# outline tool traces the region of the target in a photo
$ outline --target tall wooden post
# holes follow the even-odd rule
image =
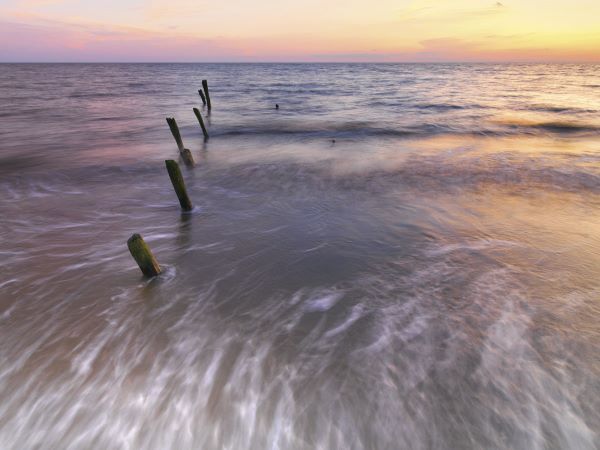
[[[174,118],[165,118],[176,142],[181,156],[185,164],[189,167],[193,167],[195,163],[193,157],[191,153],[188,149],[184,148],[180,132],[177,124]]]
[[[204,106],[206,106],[207,103],[206,98],[202,90],[198,90],[198,92],[202,100]]]
[[[206,128],[202,117],[199,110],[197,108],[193,108],[193,111],[197,118],[202,129],[205,139],[208,139],[209,137],[208,133]]]
[[[193,206],[187,192],[181,171],[176,161],[172,160],[165,160],[166,167],[171,181],[176,194],[179,200],[181,207],[183,211],[188,211],[192,210]]]
[[[182,159],[187,167],[194,167],[195,163],[195,162],[192,155],[190,150],[186,148],[181,153],[180,151],[180,155]]]
[[[180,152],[183,152],[184,148],[184,147],[179,129],[177,124],[175,118],[166,118],[166,120],[168,124],[174,138],[177,144],[178,148]]]
[[[211,103],[208,86],[207,80],[202,80],[202,84],[206,98],[207,106],[210,111],[211,108]]]

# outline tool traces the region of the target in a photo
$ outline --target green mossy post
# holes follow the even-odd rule
[[[159,275],[161,273],[161,269],[156,259],[140,234],[134,234],[128,239],[127,244],[130,252],[132,256],[145,276],[152,277]]]
[[[195,163],[195,162],[191,153],[189,149],[184,149],[180,154],[180,155],[187,167],[194,167]]]
[[[206,98],[202,90],[198,90],[198,92],[203,102],[203,105],[206,106],[207,104]]]
[[[180,205],[183,211],[190,211],[193,207],[193,206],[188,196],[181,171],[177,162],[173,160],[165,160],[166,167],[172,184],[180,203]]]
[[[177,144],[179,151],[182,152],[184,151],[184,147],[179,129],[177,124],[174,118],[166,118],[166,120]]]
[[[206,128],[202,117],[199,110],[197,108],[193,108],[193,111],[197,118],[199,122],[203,132],[205,140],[207,140],[209,137],[208,133]]]
[[[209,93],[207,80],[202,80],[202,84],[206,98],[207,106],[210,111],[211,108],[211,102]]]

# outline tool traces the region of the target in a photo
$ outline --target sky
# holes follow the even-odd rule
[[[286,62],[389,62],[486,62],[509,61],[538,62],[600,62],[600,0],[237,0],[0,0],[0,62]]]

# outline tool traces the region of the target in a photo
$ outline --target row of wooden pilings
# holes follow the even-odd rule
[[[141,235],[136,233],[131,236],[127,242],[130,253],[138,265],[142,272],[147,277],[153,277],[161,274],[161,267],[147,244]],[[165,160],[166,168],[175,192],[177,196],[182,210],[187,212],[192,210],[193,205],[189,197],[179,165],[175,160]],[[167,118],[166,121],[176,142],[181,157],[187,167],[193,167],[195,163],[190,150],[184,147],[181,135],[175,118]],[[211,103],[207,80],[202,80],[202,90],[197,90],[200,96],[204,105],[208,108],[209,114],[211,109]],[[201,114],[197,107],[192,109],[201,127],[205,141],[210,137]]]

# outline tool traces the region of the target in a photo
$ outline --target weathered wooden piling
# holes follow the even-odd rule
[[[202,84],[204,91],[206,99],[208,109],[210,110],[211,108],[211,102],[209,93],[207,80],[202,80]]]
[[[168,124],[174,138],[177,144],[179,151],[182,152],[184,151],[184,147],[179,129],[175,119],[173,118],[166,118],[166,120]]]
[[[205,107],[207,103],[206,98],[202,90],[198,90],[198,92],[203,102],[203,104]]]
[[[180,154],[181,157],[187,167],[194,167],[195,163],[192,154],[189,149],[184,149]]]
[[[145,276],[152,277],[159,275],[161,273],[161,269],[156,259],[148,246],[145,242],[141,235],[136,233],[134,234],[128,239],[127,244],[130,252],[132,256]]]
[[[205,139],[208,139],[209,137],[208,133],[206,128],[202,117],[199,110],[197,108],[193,108],[193,111],[197,118],[202,129]]]
[[[193,167],[195,163],[193,157],[191,153],[188,149],[184,148],[181,136],[179,130],[178,126],[174,118],[165,118],[176,142],[181,156],[185,164],[189,167]]]
[[[188,195],[186,189],[181,171],[177,162],[173,160],[165,160],[166,167],[171,181],[176,194],[179,200],[180,205],[183,211],[190,211],[193,207]]]

